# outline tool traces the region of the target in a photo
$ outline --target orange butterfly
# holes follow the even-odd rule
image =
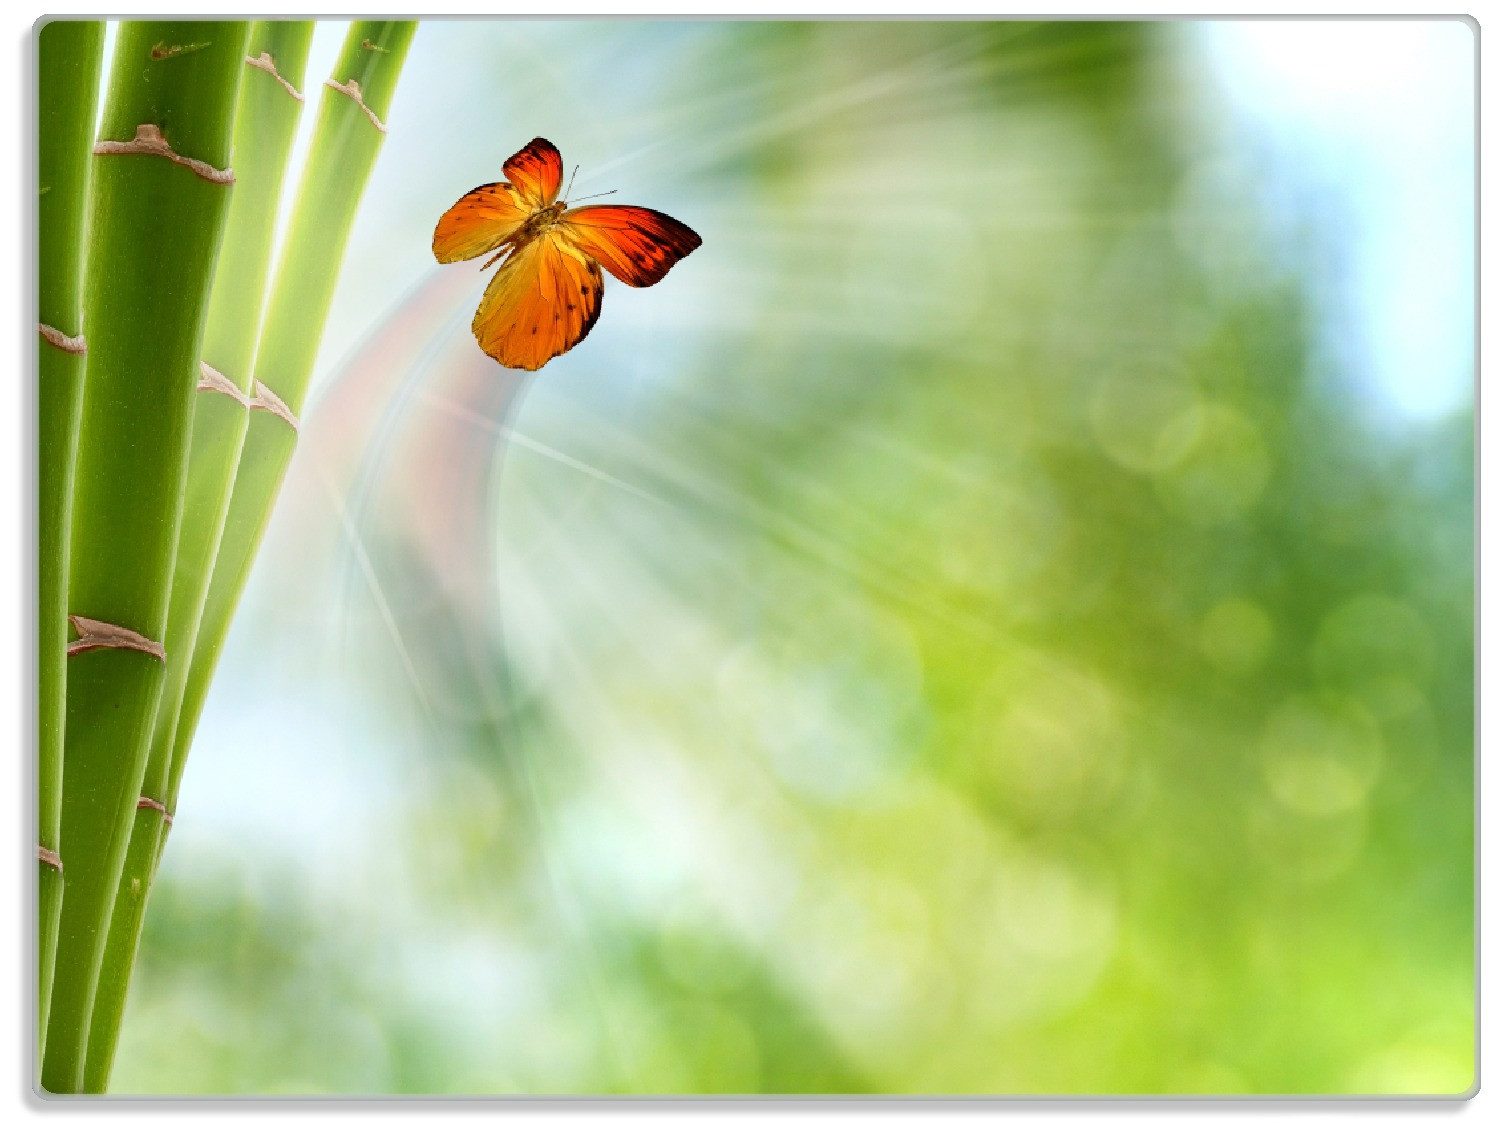
[[[450,263],[497,251],[484,268],[505,259],[484,293],[471,327],[482,350],[505,366],[534,371],[583,340],[599,317],[602,299],[601,265],[618,279],[637,288],[657,284],[675,263],[701,245],[702,239],[692,229],[660,212],[636,206],[598,205],[571,208],[556,199],[562,183],[563,165],[559,150],[548,141],[537,137],[502,165],[507,181],[483,185],[465,194],[440,218],[433,236],[433,251],[438,263]]]

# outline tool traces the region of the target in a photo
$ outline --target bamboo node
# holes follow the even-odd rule
[[[37,852],[38,860],[43,864],[55,869],[59,874],[63,873],[63,864],[59,855],[54,851],[44,846],[38,844]]]
[[[386,126],[364,101],[361,88],[357,80],[351,78],[345,83],[340,83],[332,79],[326,80],[325,85],[339,92],[352,99],[381,133],[388,131]]]
[[[295,431],[299,430],[299,421],[282,399],[263,383],[257,380],[254,385],[254,395],[249,404],[250,409],[264,411],[279,417]]]
[[[251,408],[251,399],[229,378],[221,372],[204,361],[199,361],[200,376],[196,386],[197,390],[219,393],[231,398],[247,409]]]
[[[134,139],[128,141],[102,140],[95,144],[93,151],[96,155],[127,154],[142,154],[158,156],[185,167],[207,181],[220,185],[231,185],[235,182],[232,170],[228,168],[218,169],[204,161],[177,153],[169,144],[158,126],[149,123],[138,125]]]
[[[121,626],[70,614],[69,620],[78,634],[78,638],[67,645],[66,654],[70,656],[97,649],[112,648],[139,651],[165,663],[165,651],[162,643],[147,638],[136,632]]]
[[[207,48],[211,44],[206,42],[181,45],[169,45],[160,41],[151,48],[150,55],[153,61],[161,61]]]
[[[67,353],[79,355],[86,354],[86,344],[85,337],[81,334],[74,337],[69,337],[57,329],[44,323],[38,323],[38,330],[41,337],[54,347]]]
[[[262,51],[258,57],[246,57],[245,61],[247,65],[264,71],[271,75],[294,99],[300,102],[304,102],[304,96],[289,82],[279,74],[272,56],[267,52]]]
[[[152,810],[161,814],[165,825],[170,826],[173,821],[173,817],[164,804],[157,800],[143,795],[137,801],[137,810]]]

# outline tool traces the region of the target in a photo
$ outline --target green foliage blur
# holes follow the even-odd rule
[[[1362,391],[1360,362],[1331,349],[1326,287],[1355,234],[1258,188],[1266,167],[1221,100],[1190,27],[1169,23],[501,23],[422,26],[344,283],[361,344],[321,359],[329,372],[196,747],[145,937],[113,1086],[123,1093],[1462,1093],[1474,1079],[1473,409],[1393,422]],[[609,283],[600,327],[578,349],[524,382],[478,355],[466,327],[484,277],[420,265],[436,215],[536,133],[556,141],[586,187],[670,212],[702,232],[705,246],[645,293]],[[375,284],[416,288],[371,328]]]

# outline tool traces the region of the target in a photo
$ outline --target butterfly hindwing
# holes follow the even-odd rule
[[[643,207],[619,205],[593,205],[565,211],[559,223],[569,241],[586,255],[596,260],[619,280],[636,287],[648,287],[660,281],[673,265],[702,244],[700,236],[684,224],[660,212]]]
[[[525,221],[530,212],[517,196],[516,190],[509,183],[492,183],[473,189],[461,198],[441,217],[434,232],[432,248],[438,263],[449,263],[472,258],[493,251]]]
[[[534,139],[505,162],[502,169],[505,176],[515,188],[524,204],[533,210],[552,205],[562,187],[563,163],[559,150],[548,141],[540,137]]]
[[[602,300],[602,275],[597,264],[563,244],[556,231],[549,231],[524,246],[505,262],[488,286],[473,320],[473,332],[482,350],[504,366],[533,371],[583,340],[599,317]]]

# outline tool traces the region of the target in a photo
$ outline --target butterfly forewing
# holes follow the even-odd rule
[[[433,251],[438,263],[449,263],[469,259],[493,251],[522,225],[531,212],[518,198],[514,188],[509,183],[493,183],[476,188],[464,195],[441,217],[434,232]]]
[[[660,281],[673,265],[702,244],[702,239],[686,225],[660,212],[643,207],[619,205],[593,205],[565,211],[559,224],[571,244],[588,256],[595,259],[619,280],[636,287],[648,287]]]
[[[561,188],[563,173],[563,163],[559,150],[544,138],[536,138],[507,160],[502,169],[505,176],[515,188],[523,202],[533,211],[553,204]]]

